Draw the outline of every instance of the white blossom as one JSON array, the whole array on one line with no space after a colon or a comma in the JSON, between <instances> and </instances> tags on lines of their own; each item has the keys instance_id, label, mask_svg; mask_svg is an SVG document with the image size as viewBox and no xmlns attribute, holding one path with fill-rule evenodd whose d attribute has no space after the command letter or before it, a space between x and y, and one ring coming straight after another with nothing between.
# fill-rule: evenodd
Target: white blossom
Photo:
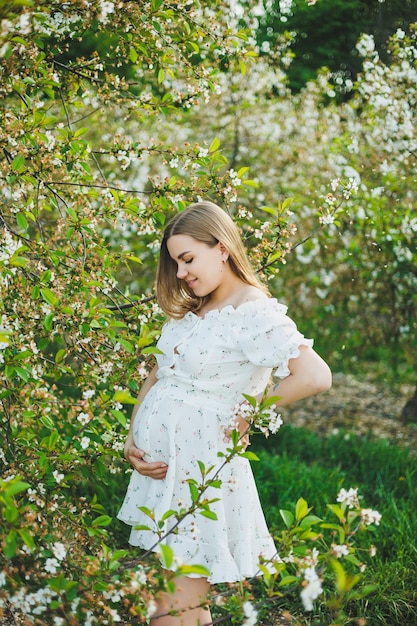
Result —
<instances>
[{"instance_id":1,"label":"white blossom","mask_svg":"<svg viewBox=\"0 0 417 626\"><path fill-rule=\"evenodd\" d=\"M117 611L114 609L110 609L110 611L109 611L112 618L113 622L120 622L121 620L121 618Z\"/></svg>"},{"instance_id":2,"label":"white blossom","mask_svg":"<svg viewBox=\"0 0 417 626\"><path fill-rule=\"evenodd\" d=\"M146 617L149 618L154 614L157 608L156 603L151 599L148 604L147 610Z\"/></svg>"},{"instance_id":3,"label":"white blossom","mask_svg":"<svg viewBox=\"0 0 417 626\"><path fill-rule=\"evenodd\" d=\"M370 509L362 509L361 512L361 517L365 525L370 525L372 524L379 525L380 521L382 517L380 513L377 511Z\"/></svg>"},{"instance_id":4,"label":"white blossom","mask_svg":"<svg viewBox=\"0 0 417 626\"><path fill-rule=\"evenodd\" d=\"M318 576L316 571L314 567L310 567L305 570L304 574L304 578L307 583L305 587L301 591L300 595L305 611L312 611L314 607L313 606L313 602L323 591L320 578Z\"/></svg>"},{"instance_id":5,"label":"white blossom","mask_svg":"<svg viewBox=\"0 0 417 626\"><path fill-rule=\"evenodd\" d=\"M351 508L357 507L359 503L358 498L358 490L353 488L346 490L343 487L339 492L337 498L337 502L342 502L340 503L346 502L348 507Z\"/></svg>"},{"instance_id":6,"label":"white blossom","mask_svg":"<svg viewBox=\"0 0 417 626\"><path fill-rule=\"evenodd\" d=\"M330 213L328 213L321 215L319 218L319 222L323 225L329 225L334 223L334 215Z\"/></svg>"},{"instance_id":7,"label":"white blossom","mask_svg":"<svg viewBox=\"0 0 417 626\"><path fill-rule=\"evenodd\" d=\"M143 568L139 568L135 573L135 581L136 581L141 585L145 585L147 582L147 577L145 572Z\"/></svg>"},{"instance_id":8,"label":"white blossom","mask_svg":"<svg viewBox=\"0 0 417 626\"><path fill-rule=\"evenodd\" d=\"M114 12L115 7L114 3L106 0L100 2L100 6L101 12L99 19L101 23L105 24L107 23L109 18L108 16L112 13Z\"/></svg>"},{"instance_id":9,"label":"white blossom","mask_svg":"<svg viewBox=\"0 0 417 626\"><path fill-rule=\"evenodd\" d=\"M246 618L242 625L243 626L255 626L257 622L258 613L251 602L250 601L246 601L243 605L243 610Z\"/></svg>"},{"instance_id":10,"label":"white blossom","mask_svg":"<svg viewBox=\"0 0 417 626\"><path fill-rule=\"evenodd\" d=\"M332 544L331 548L333 553L337 558L341 558L342 556L346 556L349 554L349 550L347 546L346 545L342 545Z\"/></svg>"},{"instance_id":11,"label":"white blossom","mask_svg":"<svg viewBox=\"0 0 417 626\"><path fill-rule=\"evenodd\" d=\"M59 542L55 542L53 545L52 550L54 555L56 559L61 560L65 559L67 552L65 547L63 543Z\"/></svg>"},{"instance_id":12,"label":"white blossom","mask_svg":"<svg viewBox=\"0 0 417 626\"><path fill-rule=\"evenodd\" d=\"M90 438L86 436L82 438L80 444L82 449L87 449L89 446L90 442Z\"/></svg>"},{"instance_id":13,"label":"white blossom","mask_svg":"<svg viewBox=\"0 0 417 626\"><path fill-rule=\"evenodd\" d=\"M51 574L55 574L59 565L59 561L55 558L47 558L45 564L45 570L46 572Z\"/></svg>"},{"instance_id":14,"label":"white blossom","mask_svg":"<svg viewBox=\"0 0 417 626\"><path fill-rule=\"evenodd\" d=\"M86 426L89 422L90 420L90 416L86 413L82 412L78 415L77 420L84 426Z\"/></svg>"},{"instance_id":15,"label":"white blossom","mask_svg":"<svg viewBox=\"0 0 417 626\"><path fill-rule=\"evenodd\" d=\"M364 57L371 53L375 52L375 44L373 36L367 34L363 34L357 43L356 47L360 55Z\"/></svg>"},{"instance_id":16,"label":"white blossom","mask_svg":"<svg viewBox=\"0 0 417 626\"><path fill-rule=\"evenodd\" d=\"M15 240L7 229L3 229L2 234L2 239L0 239L0 261L6 265L9 263L9 259L14 255L21 245L21 243L17 240Z\"/></svg>"},{"instance_id":17,"label":"white blossom","mask_svg":"<svg viewBox=\"0 0 417 626\"><path fill-rule=\"evenodd\" d=\"M58 472L58 470L54 470L53 472L53 476L56 482L59 483L64 479L65 475L61 473Z\"/></svg>"}]
</instances>

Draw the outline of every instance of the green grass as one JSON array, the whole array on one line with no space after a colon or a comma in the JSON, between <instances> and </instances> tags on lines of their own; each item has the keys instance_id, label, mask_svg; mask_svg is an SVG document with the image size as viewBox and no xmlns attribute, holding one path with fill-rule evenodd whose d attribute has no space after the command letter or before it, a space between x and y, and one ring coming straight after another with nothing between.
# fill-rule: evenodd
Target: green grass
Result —
<instances>
[{"instance_id":1,"label":"green grass","mask_svg":"<svg viewBox=\"0 0 417 626\"><path fill-rule=\"evenodd\" d=\"M382 521L373 539L378 551L365 573L366 582L378 584L378 589L373 595L348 607L352 617L365 617L367 626L417 626L417 457L402 448L395 446L384 440L374 440L341 434L327 438L321 438L306 429L284 426L278 434L266 440L254 438L251 449L260 457L260 463L252 463L265 513L271 532L284 527L278 509L292 507L300 496L304 497L317 515L325 514L326 503L335 502L339 488L357 487L365 507L378 510L382 515ZM317 616L302 623L326 625L325 618Z\"/></svg>"}]
</instances>

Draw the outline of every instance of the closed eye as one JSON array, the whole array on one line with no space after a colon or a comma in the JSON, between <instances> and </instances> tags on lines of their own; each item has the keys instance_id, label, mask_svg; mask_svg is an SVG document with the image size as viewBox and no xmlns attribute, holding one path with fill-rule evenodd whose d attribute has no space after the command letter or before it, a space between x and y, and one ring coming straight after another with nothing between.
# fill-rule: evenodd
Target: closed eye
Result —
<instances>
[{"instance_id":1,"label":"closed eye","mask_svg":"<svg viewBox=\"0 0 417 626\"><path fill-rule=\"evenodd\" d=\"M193 260L193 258L190 259L186 261L185 260L185 264L190 264Z\"/></svg>"}]
</instances>

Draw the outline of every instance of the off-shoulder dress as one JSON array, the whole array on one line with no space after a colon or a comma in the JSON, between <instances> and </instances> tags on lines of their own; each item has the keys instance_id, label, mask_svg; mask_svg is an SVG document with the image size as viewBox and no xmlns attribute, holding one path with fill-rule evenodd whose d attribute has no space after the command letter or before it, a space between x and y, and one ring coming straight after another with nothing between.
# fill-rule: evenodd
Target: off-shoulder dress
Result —
<instances>
[{"instance_id":1,"label":"off-shoulder dress","mask_svg":"<svg viewBox=\"0 0 417 626\"><path fill-rule=\"evenodd\" d=\"M212 468L209 477L215 474L225 459L217 455L231 445L225 441L225 431L230 425L233 408L243 400L243 393L254 396L263 392L272 373L281 379L289 375L288 362L299 355L299 346L311 346L313 342L302 335L288 316L286 307L273 298L264 298L245 302L236 308L229 305L219 310L211 310L203 318L191 312L178 320L170 320L164 325L159 342L157 381L149 390L136 413L133 430L135 444L146 452L145 461L165 461L168 465L166 479L158 480L144 476L133 470L125 498L118 515L119 519L132 526L129 543L147 549L153 548L157 540L154 523L139 507L152 509L156 524L168 510L178 511L191 505L189 478L201 483L201 462L206 468ZM209 506L218 519L211 519L198 512L185 518L174 532L163 541L172 548L176 563L204 565L210 573L209 582L232 582L258 575L260 558L273 559L277 552L266 524L249 461L238 456L220 470L221 487L208 487L203 497L218 500ZM176 521L173 515L163 522L162 528L166 533ZM135 526L147 526L152 530L137 530Z\"/></svg>"}]
</instances>

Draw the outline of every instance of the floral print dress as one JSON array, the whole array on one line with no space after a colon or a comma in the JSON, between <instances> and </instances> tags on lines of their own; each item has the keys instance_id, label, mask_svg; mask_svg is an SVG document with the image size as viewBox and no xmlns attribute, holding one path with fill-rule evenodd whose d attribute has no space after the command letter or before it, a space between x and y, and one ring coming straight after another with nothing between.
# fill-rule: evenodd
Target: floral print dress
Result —
<instances>
[{"instance_id":1,"label":"floral print dress","mask_svg":"<svg viewBox=\"0 0 417 626\"><path fill-rule=\"evenodd\" d=\"M306 340L286 314L287 308L272 298L245 302L236 308L230 305L218 310L211 310L203 318L191 312L179 320L170 320L164 325L159 342L157 381L146 394L135 417L133 432L135 444L146 452L145 460L167 462L168 470L164 480L156 480L133 471L124 501L118 515L119 519L132 526L129 544L157 551L155 525L168 510L178 511L191 505L189 478L201 483L201 462L212 477L224 462L218 453L224 453L230 442L225 441L225 432L230 426L233 409L243 398L242 394L257 395L263 392L274 368L274 375L282 378L289 375L288 361L299 355L299 345L312 346L312 340ZM209 506L218 519L210 519L197 511L183 520L175 531L162 541L172 548L177 563L203 565L210 571L209 582L231 582L258 575L260 558L272 559L277 552L266 525L249 461L237 456L222 468L218 476L222 482L220 488L210 486L204 494L205 498L216 500ZM172 515L160 523L162 530L167 533L177 520ZM137 507L146 507L153 512L155 522ZM150 530L134 528L146 525Z\"/></svg>"}]
</instances>

